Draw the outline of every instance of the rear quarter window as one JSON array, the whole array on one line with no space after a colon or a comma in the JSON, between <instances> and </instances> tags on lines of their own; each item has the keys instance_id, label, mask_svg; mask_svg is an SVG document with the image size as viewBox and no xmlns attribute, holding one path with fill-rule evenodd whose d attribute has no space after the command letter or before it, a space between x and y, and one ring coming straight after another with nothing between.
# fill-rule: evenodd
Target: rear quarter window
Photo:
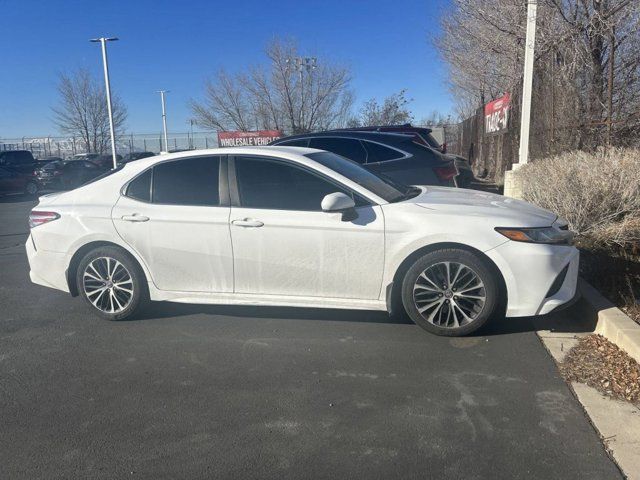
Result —
<instances>
[{"instance_id":1,"label":"rear quarter window","mask_svg":"<svg viewBox=\"0 0 640 480\"><path fill-rule=\"evenodd\" d=\"M367 159L367 163L379 162L401 158L405 155L403 153L389 147L376 143L367 141L363 141L368 154Z\"/></svg>"}]
</instances>

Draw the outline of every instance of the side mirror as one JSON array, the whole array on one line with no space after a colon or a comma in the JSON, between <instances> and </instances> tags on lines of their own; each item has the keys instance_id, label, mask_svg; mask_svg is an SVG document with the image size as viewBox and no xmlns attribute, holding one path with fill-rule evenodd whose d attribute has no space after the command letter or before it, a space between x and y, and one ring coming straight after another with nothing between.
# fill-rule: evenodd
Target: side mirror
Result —
<instances>
[{"instance_id":1,"label":"side mirror","mask_svg":"<svg viewBox=\"0 0 640 480\"><path fill-rule=\"evenodd\" d=\"M352 197L340 192L337 192L326 195L321 202L321 207L324 212L331 212L342 213L342 221L351 221L357 218L357 213L355 210L355 203Z\"/></svg>"}]
</instances>

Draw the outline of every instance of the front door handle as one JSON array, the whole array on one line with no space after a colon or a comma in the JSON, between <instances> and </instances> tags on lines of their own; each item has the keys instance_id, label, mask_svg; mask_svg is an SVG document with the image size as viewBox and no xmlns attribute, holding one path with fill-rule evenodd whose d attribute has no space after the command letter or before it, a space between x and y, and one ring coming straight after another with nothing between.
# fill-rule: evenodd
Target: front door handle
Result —
<instances>
[{"instance_id":1,"label":"front door handle","mask_svg":"<svg viewBox=\"0 0 640 480\"><path fill-rule=\"evenodd\" d=\"M231 223L236 226L245 227L261 227L265 224L264 223L258 220L250 219L247 218L243 219L237 219L232 221Z\"/></svg>"},{"instance_id":2,"label":"front door handle","mask_svg":"<svg viewBox=\"0 0 640 480\"><path fill-rule=\"evenodd\" d=\"M132 214L134 215L124 215L120 218L125 221L134 222L145 222L149 220L149 217L137 214Z\"/></svg>"}]
</instances>

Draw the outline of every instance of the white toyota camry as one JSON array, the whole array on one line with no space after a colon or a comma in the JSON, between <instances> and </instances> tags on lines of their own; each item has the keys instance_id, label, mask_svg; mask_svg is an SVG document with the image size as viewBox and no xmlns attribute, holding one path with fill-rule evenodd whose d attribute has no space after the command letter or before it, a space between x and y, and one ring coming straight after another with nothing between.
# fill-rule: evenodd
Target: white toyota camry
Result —
<instances>
[{"instance_id":1,"label":"white toyota camry","mask_svg":"<svg viewBox=\"0 0 640 480\"><path fill-rule=\"evenodd\" d=\"M552 213L518 200L476 191L426 186L403 186L369 172L354 162L324 151L293 147L254 147L205 150L152 157L129 163L73 191L43 196L30 215L31 232L26 244L32 282L81 296L99 315L116 320L133 316L148 300L213 304L273 305L398 311L402 309L425 330L442 335L468 335L494 316L518 317L545 314L575 297L579 257L566 223Z\"/></svg>"}]
</instances>

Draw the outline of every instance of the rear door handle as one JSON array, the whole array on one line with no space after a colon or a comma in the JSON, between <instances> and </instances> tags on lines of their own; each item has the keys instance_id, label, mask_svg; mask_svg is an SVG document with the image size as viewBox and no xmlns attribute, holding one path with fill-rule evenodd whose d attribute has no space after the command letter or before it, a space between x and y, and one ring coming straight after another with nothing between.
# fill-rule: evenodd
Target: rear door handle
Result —
<instances>
[{"instance_id":1,"label":"rear door handle","mask_svg":"<svg viewBox=\"0 0 640 480\"><path fill-rule=\"evenodd\" d=\"M124 215L120 218L125 221L134 222L145 222L149 220L149 217L137 214L132 214L134 215Z\"/></svg>"},{"instance_id":2,"label":"rear door handle","mask_svg":"<svg viewBox=\"0 0 640 480\"><path fill-rule=\"evenodd\" d=\"M258 220L250 219L247 218L243 219L237 219L232 221L231 223L236 226L245 227L261 227L265 224L264 223Z\"/></svg>"}]
</instances>

